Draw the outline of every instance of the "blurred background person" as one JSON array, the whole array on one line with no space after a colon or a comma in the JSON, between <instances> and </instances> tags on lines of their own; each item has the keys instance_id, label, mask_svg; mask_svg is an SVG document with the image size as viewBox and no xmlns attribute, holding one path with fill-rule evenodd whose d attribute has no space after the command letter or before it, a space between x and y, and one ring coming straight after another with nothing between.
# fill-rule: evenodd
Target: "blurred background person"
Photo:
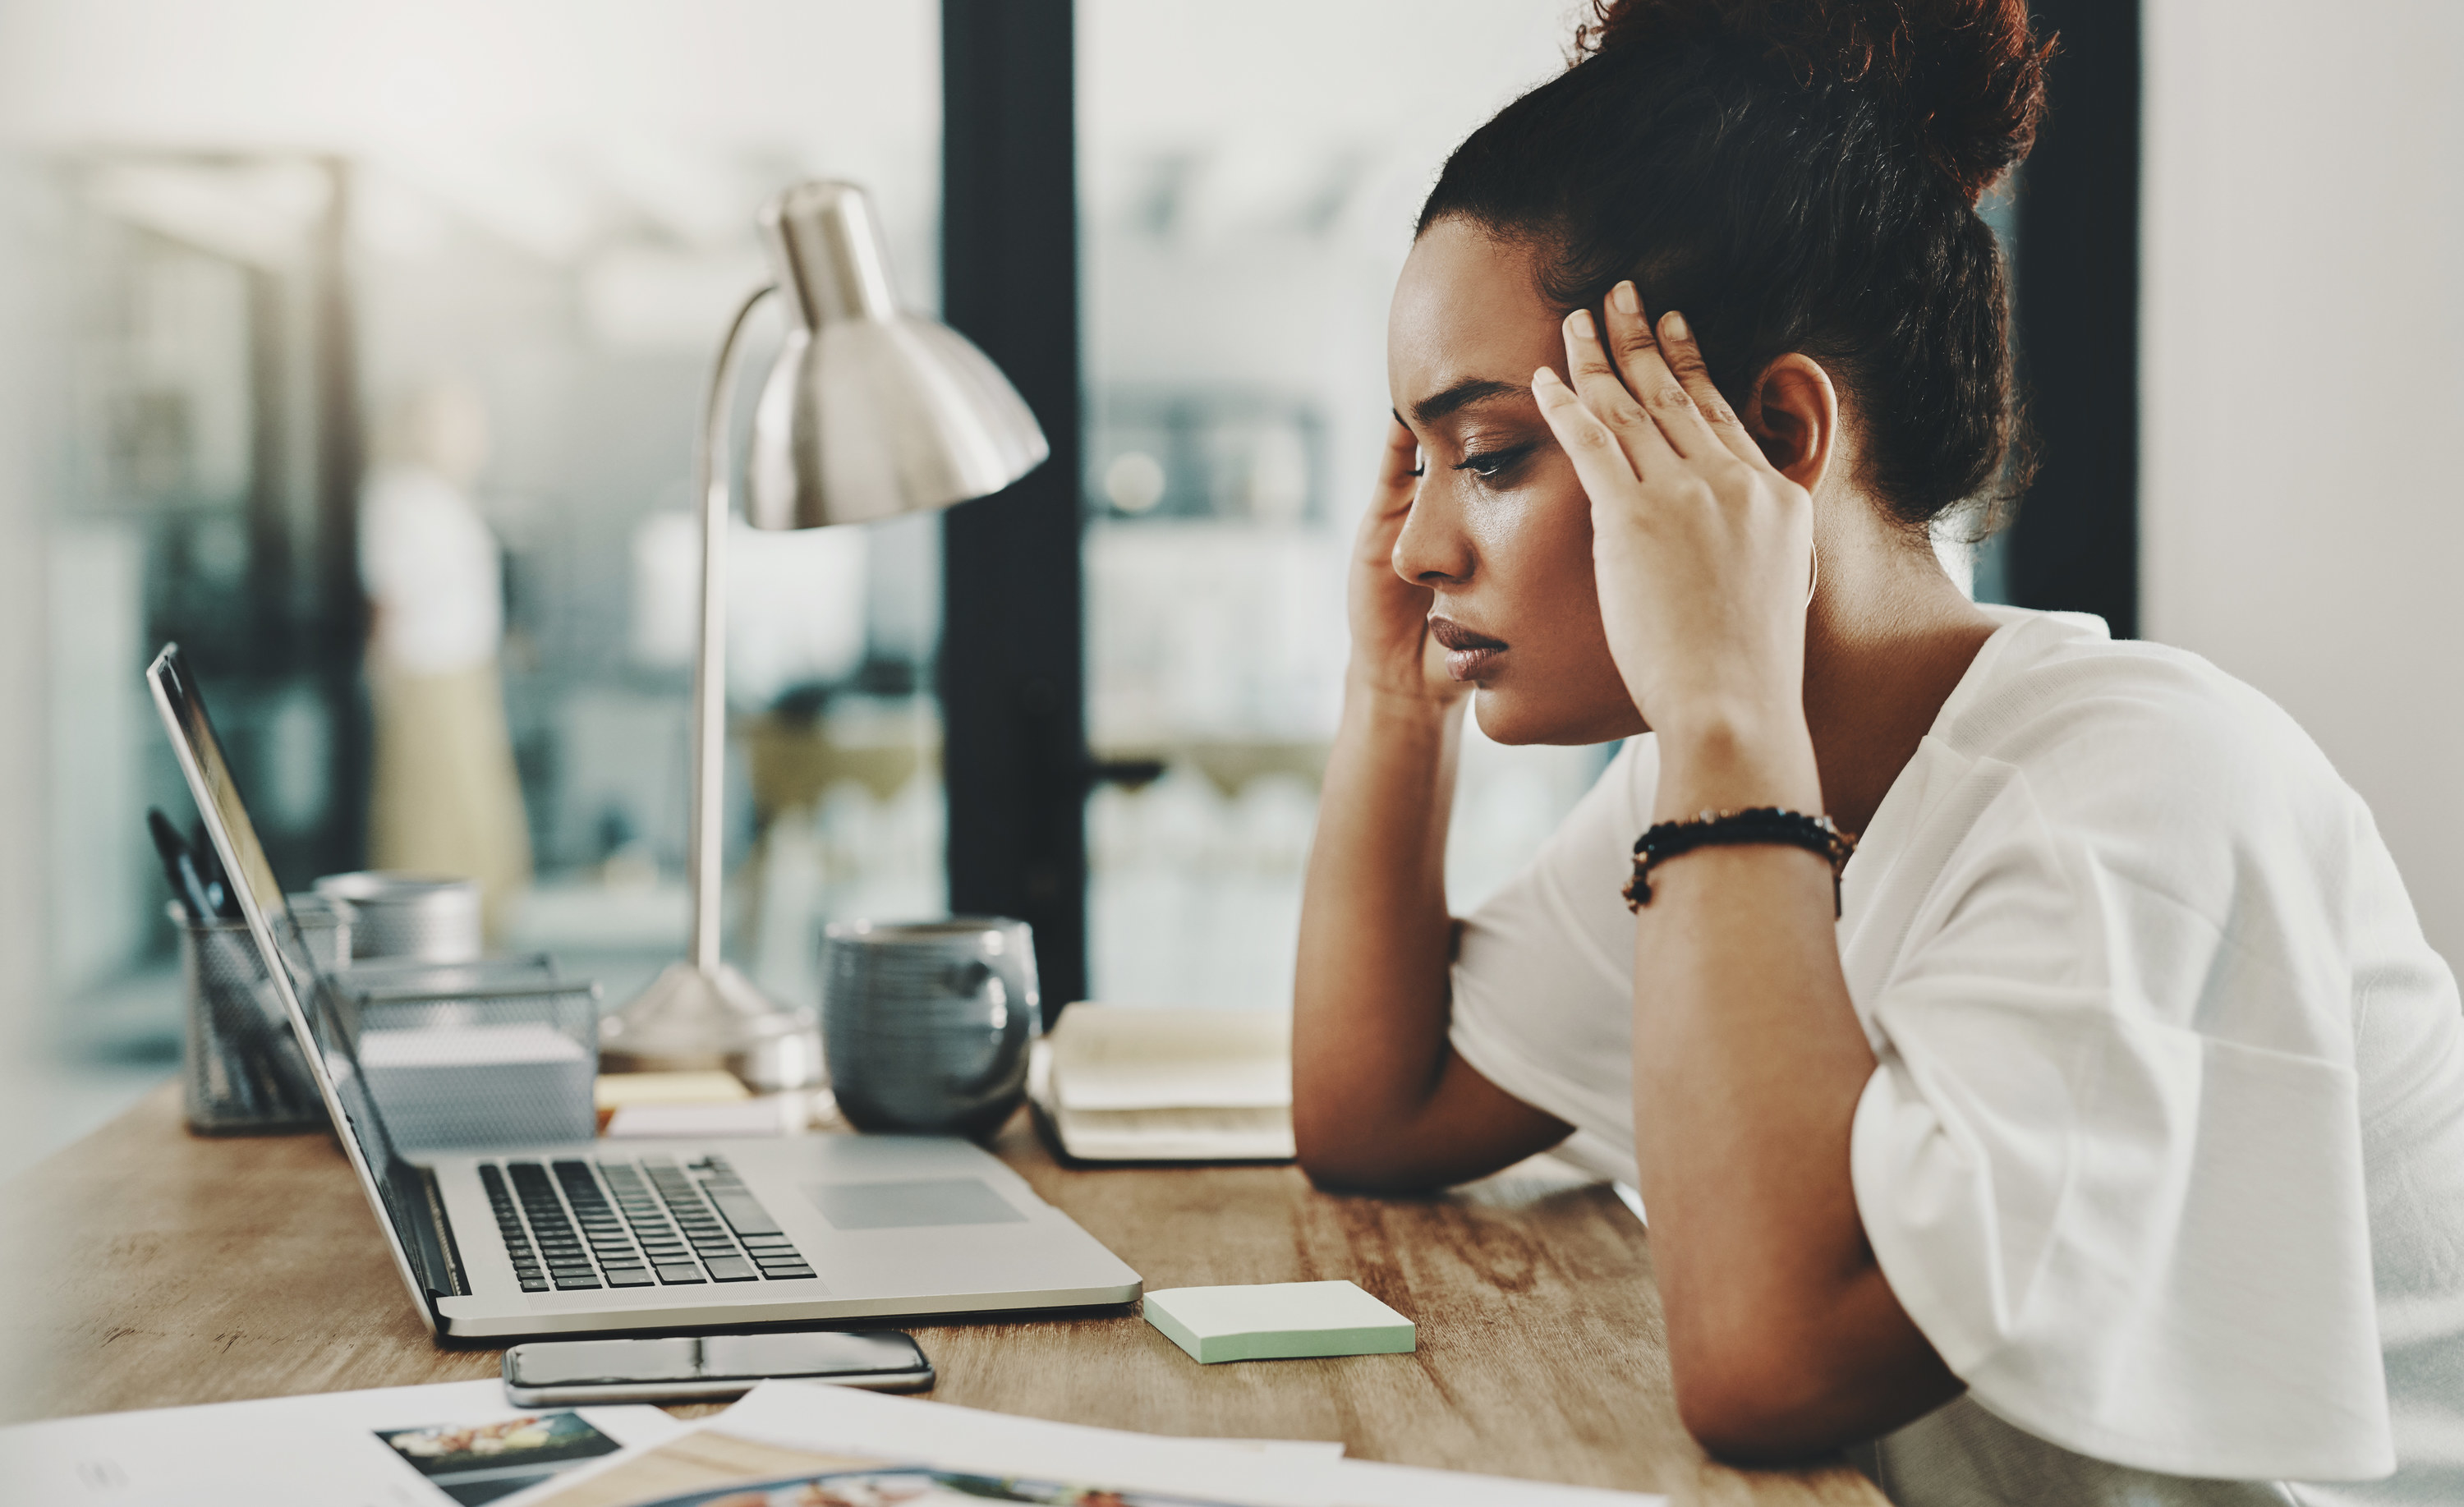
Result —
<instances>
[{"instance_id":1,"label":"blurred background person","mask_svg":"<svg viewBox=\"0 0 2464 1507\"><path fill-rule=\"evenodd\" d=\"M371 611L365 667L375 733L369 813L369 856L373 867L479 881L490 939L502 935L508 906L531 881L531 855L526 818L505 713L499 658L504 636L503 551L470 492L489 455L488 417L476 395L458 382L432 382L414 390L397 405L378 433L378 460L362 491L358 563Z\"/></svg>"}]
</instances>

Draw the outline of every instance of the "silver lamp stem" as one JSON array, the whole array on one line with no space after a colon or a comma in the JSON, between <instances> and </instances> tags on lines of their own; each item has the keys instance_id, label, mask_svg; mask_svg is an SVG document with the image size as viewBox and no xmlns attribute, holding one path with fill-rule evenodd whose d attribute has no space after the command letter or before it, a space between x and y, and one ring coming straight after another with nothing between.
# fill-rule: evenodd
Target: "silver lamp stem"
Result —
<instances>
[{"instance_id":1,"label":"silver lamp stem","mask_svg":"<svg viewBox=\"0 0 2464 1507\"><path fill-rule=\"evenodd\" d=\"M620 1012L601 1022L601 1064L610 1072L723 1067L758 1088L792 1090L820 1081L823 1047L810 1011L787 1010L722 960L723 847L726 733L726 562L731 515L730 422L745 328L753 309L774 291L787 295L787 333L754 418L747 516L756 527L801 530L935 510L1001 491L1047 458L1049 448L1029 410L996 366L961 336L927 317L900 311L891 285L885 245L861 187L823 180L795 186L771 198L759 214L775 282L745 299L726 331L705 397L693 471L702 548L700 616L693 681L688 879L693 914L692 948Z\"/></svg>"},{"instance_id":2,"label":"silver lamp stem","mask_svg":"<svg viewBox=\"0 0 2464 1507\"><path fill-rule=\"evenodd\" d=\"M748 295L728 328L708 387L695 466L695 481L702 546L700 622L693 686L692 785L689 835L693 927L691 959L696 971L713 975L721 967L726 708L726 544L732 512L728 434L744 330L754 310L777 289L768 285Z\"/></svg>"},{"instance_id":3,"label":"silver lamp stem","mask_svg":"<svg viewBox=\"0 0 2464 1507\"><path fill-rule=\"evenodd\" d=\"M690 958L671 965L619 1014L601 1022L601 1069L612 1072L724 1068L761 1091L796 1089L819 1082L823 1070L818 1034L809 1019L782 1008L721 958L726 709L726 547L730 519L729 423L744 329L754 308L775 289L765 288L748 296L729 327L707 391L694 474L702 544L702 598L693 695L692 776L689 874L693 928Z\"/></svg>"}]
</instances>

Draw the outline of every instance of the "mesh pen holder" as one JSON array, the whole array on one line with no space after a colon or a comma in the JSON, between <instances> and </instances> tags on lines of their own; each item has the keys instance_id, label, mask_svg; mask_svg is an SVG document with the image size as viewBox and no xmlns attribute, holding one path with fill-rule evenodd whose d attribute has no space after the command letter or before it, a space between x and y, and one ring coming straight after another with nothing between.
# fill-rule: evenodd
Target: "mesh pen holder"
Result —
<instances>
[{"instance_id":1,"label":"mesh pen holder","mask_svg":"<svg viewBox=\"0 0 2464 1507\"><path fill-rule=\"evenodd\" d=\"M185 1114L192 1131L205 1134L265 1133L320 1128L329 1123L325 1108L287 1015L244 920L190 921L176 904L169 911L179 929L187 1007L183 1069ZM317 969L331 972L348 959L349 928L346 914L314 896L295 896L290 902L300 935Z\"/></svg>"},{"instance_id":2,"label":"mesh pen holder","mask_svg":"<svg viewBox=\"0 0 2464 1507\"><path fill-rule=\"evenodd\" d=\"M356 1049L364 1081L397 1147L408 1154L473 1147L544 1147L591 1141L597 1134L594 1104L600 989L593 981L561 978L550 956L543 955L448 963L391 960L356 964L337 979L334 993Z\"/></svg>"}]
</instances>

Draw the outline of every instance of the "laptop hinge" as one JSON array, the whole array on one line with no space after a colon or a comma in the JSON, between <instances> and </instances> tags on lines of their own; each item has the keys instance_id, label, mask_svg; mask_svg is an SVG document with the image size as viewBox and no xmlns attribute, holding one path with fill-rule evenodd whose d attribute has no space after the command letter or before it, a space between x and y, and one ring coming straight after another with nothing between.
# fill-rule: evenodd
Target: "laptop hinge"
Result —
<instances>
[{"instance_id":1,"label":"laptop hinge","mask_svg":"<svg viewBox=\"0 0 2464 1507\"><path fill-rule=\"evenodd\" d=\"M445 1211L440 1183L431 1168L397 1161L392 1178L406 1184L410 1196L406 1201L414 1238L410 1243L411 1255L432 1301L437 1297L468 1295L472 1290Z\"/></svg>"}]
</instances>

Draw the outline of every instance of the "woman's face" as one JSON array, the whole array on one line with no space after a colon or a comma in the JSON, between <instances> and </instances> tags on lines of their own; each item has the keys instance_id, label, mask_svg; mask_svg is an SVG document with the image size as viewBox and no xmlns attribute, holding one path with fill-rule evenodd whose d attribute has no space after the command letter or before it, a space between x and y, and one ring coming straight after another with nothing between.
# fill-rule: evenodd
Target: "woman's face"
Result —
<instances>
[{"instance_id":1,"label":"woman's face","mask_svg":"<svg viewBox=\"0 0 2464 1507\"><path fill-rule=\"evenodd\" d=\"M1420 235L1402 272L1389 317L1389 372L1393 407L1419 443L1424 475L1392 557L1398 576L1433 590L1432 632L1448 649L1449 671L1475 684L1475 712L1485 733L1502 743L1591 744L1645 731L1606 646L1595 584L1589 499L1543 420L1529 390L1530 375L1542 364L1566 373L1559 312L1539 297L1528 253L1459 219L1446 219Z\"/></svg>"}]
</instances>

